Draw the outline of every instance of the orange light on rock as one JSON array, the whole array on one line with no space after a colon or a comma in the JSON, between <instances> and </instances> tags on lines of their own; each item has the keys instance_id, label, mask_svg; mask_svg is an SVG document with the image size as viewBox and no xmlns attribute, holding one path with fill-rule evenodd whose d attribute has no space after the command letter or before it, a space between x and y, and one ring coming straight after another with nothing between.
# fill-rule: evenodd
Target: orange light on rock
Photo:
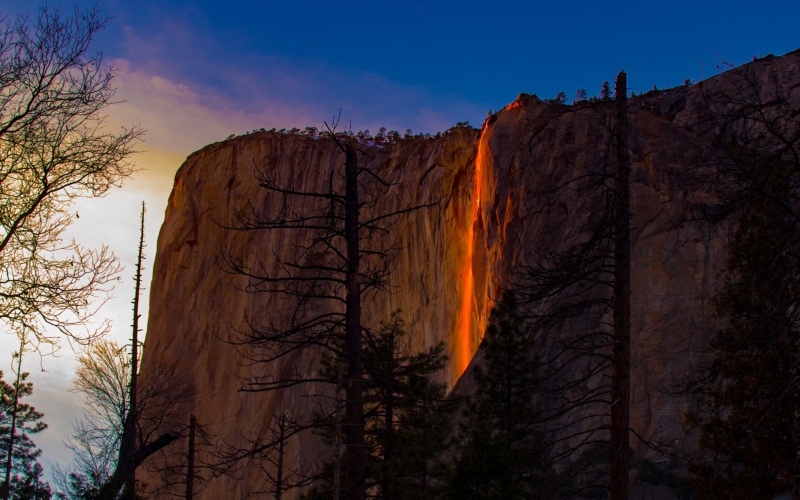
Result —
<instances>
[{"instance_id":1,"label":"orange light on rock","mask_svg":"<svg viewBox=\"0 0 800 500\"><path fill-rule=\"evenodd\" d=\"M472 334L472 322L474 298L474 274L473 270L474 240L474 229L479 213L481 194L481 189L489 152L488 141L490 135L488 126L484 126L478 145L478 150L476 155L471 204L470 217L468 221L465 242L467 249L466 258L461 275L461 301L460 305L457 340L458 344L458 365L459 375L464 373L470 362L473 354L471 342Z\"/></svg>"}]
</instances>

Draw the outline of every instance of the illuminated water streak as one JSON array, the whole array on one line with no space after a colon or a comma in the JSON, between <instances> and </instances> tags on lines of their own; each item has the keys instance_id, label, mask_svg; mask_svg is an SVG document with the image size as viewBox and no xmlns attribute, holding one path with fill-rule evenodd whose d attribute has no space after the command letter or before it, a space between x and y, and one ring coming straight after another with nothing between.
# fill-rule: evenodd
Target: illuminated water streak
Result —
<instances>
[{"instance_id":1,"label":"illuminated water streak","mask_svg":"<svg viewBox=\"0 0 800 500\"><path fill-rule=\"evenodd\" d=\"M459 375L465 371L471 360L473 353L472 341L473 317L475 299L473 261L475 241L475 225L478 219L481 200L481 191L483 186L489 152L488 141L491 134L491 128L487 124L482 130L475 161L475 168L471 204L470 216L467 222L467 228L465 242L467 250L465 263L462 269L461 284L461 300L459 312L458 332L457 336L458 342L458 365Z\"/></svg>"}]
</instances>

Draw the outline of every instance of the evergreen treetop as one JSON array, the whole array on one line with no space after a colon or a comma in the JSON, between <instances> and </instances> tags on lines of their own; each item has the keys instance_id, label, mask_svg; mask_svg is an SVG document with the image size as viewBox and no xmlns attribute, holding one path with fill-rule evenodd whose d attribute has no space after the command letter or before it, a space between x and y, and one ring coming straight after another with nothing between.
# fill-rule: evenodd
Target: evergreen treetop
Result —
<instances>
[{"instance_id":1,"label":"evergreen treetop","mask_svg":"<svg viewBox=\"0 0 800 500\"><path fill-rule=\"evenodd\" d=\"M30 374L26 372L20 373L19 380L9 384L3 380L3 372L0 370L0 460L5 478L12 435L11 431L12 423L14 424L12 461L10 483L10 499L19 500L26 499L37 500L50 498L49 485L40 483L41 467L36 461L41 453L29 436L45 430L47 426L42 420L43 414L30 405L18 400L33 394L33 384L25 381ZM4 482L0 486L4 499L6 493ZM16 410L16 418L14 418L15 398L17 399Z\"/></svg>"},{"instance_id":2,"label":"evergreen treetop","mask_svg":"<svg viewBox=\"0 0 800 500\"><path fill-rule=\"evenodd\" d=\"M600 96L602 100L611 100L613 96L613 92L610 85L609 81L604 81L601 88L601 96Z\"/></svg>"},{"instance_id":3,"label":"evergreen treetop","mask_svg":"<svg viewBox=\"0 0 800 500\"><path fill-rule=\"evenodd\" d=\"M476 366L477 397L469 403L461 429L460 441L462 448L451 476L448 496L453 499L509 500L535 497L540 486L538 480L544 468L544 448L536 434L537 413L533 407L533 399L537 391L538 381L535 362L529 359L533 345L533 338L518 310L517 300L513 292L506 292L492 311L486 333L480 347L485 367Z\"/></svg>"}]
</instances>

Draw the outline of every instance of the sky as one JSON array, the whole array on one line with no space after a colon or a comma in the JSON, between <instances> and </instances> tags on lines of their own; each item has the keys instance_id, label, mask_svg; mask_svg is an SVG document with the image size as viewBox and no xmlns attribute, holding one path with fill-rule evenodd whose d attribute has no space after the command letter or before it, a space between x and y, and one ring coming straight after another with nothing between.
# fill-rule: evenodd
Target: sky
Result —
<instances>
[{"instance_id":1,"label":"sky","mask_svg":"<svg viewBox=\"0 0 800 500\"><path fill-rule=\"evenodd\" d=\"M148 131L134 158L140 170L120 188L99 199L78 201L75 208L81 216L65 235L95 249L106 243L125 267L112 299L101 310L97 319L109 318L114 326L111 335L124 343L130 331L139 203L147 202L144 318L156 241L175 173L188 154L208 144L259 128L319 127L338 112L356 130L386 128L435 133L464 120L479 128L489 110L499 110L525 91L548 99L563 91L570 99L579 87L597 95L604 80L612 81L621 69L627 70L629 86L636 92L679 85L686 79L699 80L716 74L721 60L740 65L758 55L781 54L800 48L800 4L797 0L750 2L739 1L601 2L535 2L415 1L285 2L99 0L97 6L111 18L92 44L116 70L117 103L107 109L109 127L140 125ZM76 394L70 392L76 355L65 341L56 356L25 357L22 371L30 371L35 390L28 401L44 413L50 427L34 439L44 452L41 460L48 474L54 462L67 463L71 454L61 443L82 411ZM28 11L34 16L39 4L30 0L0 0L0 16L11 19ZM0 369L8 375L16 339L0 332ZM74 4L62 4L62 14L70 13Z\"/></svg>"}]
</instances>

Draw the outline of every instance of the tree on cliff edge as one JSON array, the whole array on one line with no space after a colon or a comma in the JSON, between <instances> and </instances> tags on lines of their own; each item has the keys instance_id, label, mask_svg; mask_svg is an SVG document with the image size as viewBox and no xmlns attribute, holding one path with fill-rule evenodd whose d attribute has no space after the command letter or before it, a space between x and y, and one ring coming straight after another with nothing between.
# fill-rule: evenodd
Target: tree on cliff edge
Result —
<instances>
[{"instance_id":1,"label":"tree on cliff edge","mask_svg":"<svg viewBox=\"0 0 800 500\"><path fill-rule=\"evenodd\" d=\"M257 167L256 176L261 187L268 191L272 203L264 209L251 205L234 213L235 222L227 228L239 231L275 231L299 234L294 242L295 254L283 257L279 249L273 250L276 266L267 268L258 256L241 257L229 250L224 252L220 264L223 270L246 277L248 293L273 293L281 302L272 312L256 318L250 317L231 340L246 363L263 365L286 359L289 364L301 352L334 352L346 360L344 383L345 395L346 499L363 500L366 496L362 340L366 331L362 318L362 297L387 289L391 263L399 247L391 238L391 229L401 216L429 205L395 206L382 211L381 206L389 206L396 180L384 178L378 170L360 165L359 156L365 153L351 133L336 132L339 119L335 118L323 136L333 142L344 160L340 167L326 174L323 184L307 190L295 187L290 181L277 178L270 164ZM310 382L330 383L325 377L309 377L290 366L285 375L276 375L268 367L264 372L270 375L249 377L242 391L275 391Z\"/></svg>"}]
</instances>

